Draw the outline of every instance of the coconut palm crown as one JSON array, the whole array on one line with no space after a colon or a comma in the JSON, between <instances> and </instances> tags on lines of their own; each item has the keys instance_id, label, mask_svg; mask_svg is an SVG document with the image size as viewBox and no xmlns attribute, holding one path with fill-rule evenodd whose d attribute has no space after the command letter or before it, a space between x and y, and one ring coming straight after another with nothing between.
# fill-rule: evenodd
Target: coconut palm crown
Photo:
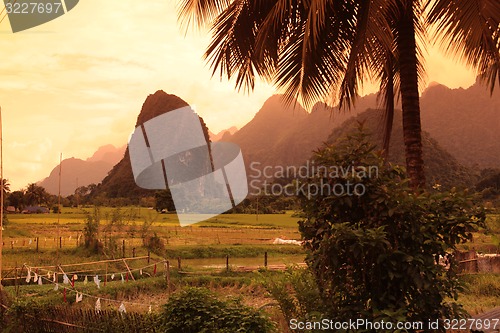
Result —
<instances>
[{"instance_id":1,"label":"coconut palm crown","mask_svg":"<svg viewBox=\"0 0 500 333\"><path fill-rule=\"evenodd\" d=\"M448 52L475 70L480 78L493 90L496 82L500 82L500 0L361 0L357 1L333 0L181 0L178 17L184 26L209 27L213 36L204 57L211 63L213 74L219 73L221 78L235 79L236 88L251 91L258 76L272 83L285 92L286 101L301 100L307 107L319 100L345 108L353 107L362 83L368 79L380 83L380 96L385 108L384 127L384 149L387 154L393 118L395 98L400 98L403 112L403 126L407 172L412 186L416 190L425 187L425 176L423 168L419 95L419 83L424 73L422 45L428 42L439 44Z\"/></svg>"}]
</instances>

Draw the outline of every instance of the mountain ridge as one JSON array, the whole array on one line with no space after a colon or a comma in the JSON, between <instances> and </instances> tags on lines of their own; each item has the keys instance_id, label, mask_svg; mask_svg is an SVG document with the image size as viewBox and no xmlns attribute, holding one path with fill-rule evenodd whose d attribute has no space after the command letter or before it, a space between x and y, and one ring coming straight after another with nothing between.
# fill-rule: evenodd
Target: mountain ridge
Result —
<instances>
[{"instance_id":1,"label":"mountain ridge","mask_svg":"<svg viewBox=\"0 0 500 333\"><path fill-rule=\"evenodd\" d=\"M146 196L152 196L157 191L144 189L136 185L133 175L128 146L123 158L116 164L102 181L93 191L91 195L95 197L101 195L111 198L138 198ZM145 122L157 116L182 107L189 106L187 102L175 95L166 93L162 90L158 90L153 94L148 95L138 115L135 127L139 126ZM206 141L209 142L209 135L207 126L201 117L199 117Z\"/></svg>"},{"instance_id":2,"label":"mountain ridge","mask_svg":"<svg viewBox=\"0 0 500 333\"><path fill-rule=\"evenodd\" d=\"M59 171L61 165L61 195L66 196L75 193L76 188L82 186L86 186L93 183L100 183L111 169L123 156L126 146L118 147L111 145L105 145L98 148L93 155L85 160L73 157L62 160L61 164L53 168L49 176L38 182L37 184L43 187L51 194L59 194Z\"/></svg>"},{"instance_id":3,"label":"mountain ridge","mask_svg":"<svg viewBox=\"0 0 500 333\"><path fill-rule=\"evenodd\" d=\"M232 134L230 128L216 134L221 136L219 140L233 142L241 147L248 170L250 161L258 162L262 165L270 164L277 165L298 165L310 156L311 151L320 147L328 138L333 131L350 118L358 115L368 109L376 109L380 107L375 93L358 98L352 110L343 112L337 107L331 107L321 102L316 103L308 113L297 101L292 100L290 104L283 104L282 95L272 95L247 124ZM437 83L432 83L422 92L421 101L422 129L438 142L440 147L449 152L459 163L474 169L500 167L500 154L494 152L500 152L500 92L496 90L491 97L485 88L477 82L472 87L452 89ZM186 102L174 95L162 93L174 97L165 105L161 105L156 101L146 99L143 109L147 105L146 109L156 109L154 113L138 115L137 121L145 121L166 110L186 106ZM377 131L382 128L382 123L378 120ZM94 161L97 151L88 161ZM105 155L104 149L98 154ZM123 159L114 164L124 163ZM129 157L125 151L125 161Z\"/></svg>"}]
</instances>

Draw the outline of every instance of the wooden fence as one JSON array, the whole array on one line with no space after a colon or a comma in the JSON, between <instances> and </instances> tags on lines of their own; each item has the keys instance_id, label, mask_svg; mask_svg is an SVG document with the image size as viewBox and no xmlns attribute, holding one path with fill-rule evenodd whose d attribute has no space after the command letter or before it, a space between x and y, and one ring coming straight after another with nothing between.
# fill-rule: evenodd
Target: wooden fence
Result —
<instances>
[{"instance_id":1,"label":"wooden fence","mask_svg":"<svg viewBox=\"0 0 500 333\"><path fill-rule=\"evenodd\" d=\"M458 251L454 254L459 263L459 272L464 273L500 273L500 255L493 254L481 255L476 252L476 251L472 250L463 252Z\"/></svg>"},{"instance_id":2,"label":"wooden fence","mask_svg":"<svg viewBox=\"0 0 500 333\"><path fill-rule=\"evenodd\" d=\"M4 319L10 332L18 333L52 333L67 332L72 333L89 332L121 332L125 333L132 332L142 333L155 332L161 332L161 325L159 315L145 313L143 314L135 312L127 313L120 313L117 311L105 310L99 311L88 309L82 309L65 306L58 306L56 307L46 307L36 308L20 307L8 312Z\"/></svg>"}]
</instances>

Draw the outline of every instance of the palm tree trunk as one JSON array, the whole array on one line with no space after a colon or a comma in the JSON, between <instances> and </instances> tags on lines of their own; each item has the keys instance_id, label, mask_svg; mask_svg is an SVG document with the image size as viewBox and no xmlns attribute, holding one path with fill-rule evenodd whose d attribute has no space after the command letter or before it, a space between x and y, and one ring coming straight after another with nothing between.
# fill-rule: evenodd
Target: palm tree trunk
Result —
<instances>
[{"instance_id":1,"label":"palm tree trunk","mask_svg":"<svg viewBox=\"0 0 500 333\"><path fill-rule=\"evenodd\" d=\"M384 159L388 159L394 116L394 72L393 70L394 66L393 62L392 53L388 52L386 65L387 85L384 92L385 102L384 126L383 139L383 155Z\"/></svg>"},{"instance_id":2,"label":"palm tree trunk","mask_svg":"<svg viewBox=\"0 0 500 333\"><path fill-rule=\"evenodd\" d=\"M398 41L397 45L400 59L400 72L401 96L403 116L403 127L407 172L410 179L410 185L414 190L423 189L425 186L425 176L423 166L421 134L420 108L419 101L417 59L417 51L415 33L413 0L401 1L404 2L397 28Z\"/></svg>"}]
</instances>

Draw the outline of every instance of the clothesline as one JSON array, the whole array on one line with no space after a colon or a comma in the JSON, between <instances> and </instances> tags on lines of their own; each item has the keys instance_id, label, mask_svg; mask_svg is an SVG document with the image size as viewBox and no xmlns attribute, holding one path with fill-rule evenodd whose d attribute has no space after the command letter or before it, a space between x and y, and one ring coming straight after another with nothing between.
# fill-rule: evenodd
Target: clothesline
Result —
<instances>
[{"instance_id":1,"label":"clothesline","mask_svg":"<svg viewBox=\"0 0 500 333\"><path fill-rule=\"evenodd\" d=\"M2 280L15 280L16 278L12 277L7 279L7 276L14 272L17 269L21 268L21 275L24 268L27 267L31 268L31 270L44 270L50 272L59 270L63 271L62 268L65 267L83 266L91 264L97 264L115 262L123 262L127 266L127 270L130 269L126 263L128 260L141 259L148 259L148 263L151 260L150 256L145 256L141 257L137 257L117 259L106 260L94 262L90 262L73 264L67 264L44 266L29 266L25 264L18 268L13 268L5 270L8 272ZM107 268L98 268L91 270L75 270L67 273L76 274L88 272L97 272L105 270ZM146 267L150 267L156 264L160 263L165 261L156 261L156 262L147 266L143 267L143 269ZM105 275L104 273L100 275ZM140 270L140 268L136 270Z\"/></svg>"},{"instance_id":2,"label":"clothesline","mask_svg":"<svg viewBox=\"0 0 500 333\"><path fill-rule=\"evenodd\" d=\"M165 263L165 261L162 261L151 264L138 268L127 270L111 273L98 274L96 275L105 276L110 276L118 274L126 274L130 272L139 272L151 267L157 266L158 263ZM45 271L47 275L48 274L54 273L61 274L55 271L42 268L29 266L25 264L21 267L25 267L30 271L37 271L35 270ZM67 275L74 275L79 272L77 271L74 271L70 272L63 272ZM59 266L46 266L49 267L66 267L62 265L57 265ZM95 274L79 274L85 276L90 276ZM22 276L22 275L18 278L22 279L28 276ZM102 271L102 269L98 269L94 271ZM40 274L36 273L39 275L43 275L44 274Z\"/></svg>"},{"instance_id":3,"label":"clothesline","mask_svg":"<svg viewBox=\"0 0 500 333\"><path fill-rule=\"evenodd\" d=\"M29 266L33 268L46 269L44 268L63 267L81 266L90 265L101 264L115 262L122 262L124 259L125 261L132 260L138 260L150 258L150 256L142 256L138 257L131 257L116 259L110 259L98 261L80 263L68 264L53 265L41 266ZM11 270L16 269L11 267L12 268L7 268L4 270ZM25 266L26 264L22 265Z\"/></svg>"}]
</instances>

